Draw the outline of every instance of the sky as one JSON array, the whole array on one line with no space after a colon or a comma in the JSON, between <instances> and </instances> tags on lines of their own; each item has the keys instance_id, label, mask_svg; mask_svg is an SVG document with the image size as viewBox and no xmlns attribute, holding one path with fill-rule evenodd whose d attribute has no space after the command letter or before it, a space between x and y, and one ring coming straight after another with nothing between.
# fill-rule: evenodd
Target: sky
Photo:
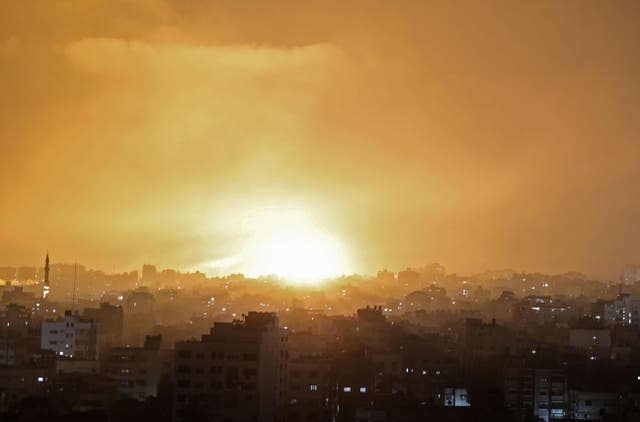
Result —
<instances>
[{"instance_id":1,"label":"sky","mask_svg":"<svg viewBox=\"0 0 640 422\"><path fill-rule=\"evenodd\" d=\"M384 267L396 269L440 261L450 272L471 273L497 267L546 272L582 271L599 277L616 277L624 264L640 263L640 54L640 3L633 1L309 1L229 1L117 0L55 1L2 1L0 24L0 265L37 264L48 249L54 262L77 262L109 271L131 270L145 263L211 273L257 272L256 242L280 232L304 232L327 247L337 248L340 271L370 273Z\"/></svg>"}]
</instances>

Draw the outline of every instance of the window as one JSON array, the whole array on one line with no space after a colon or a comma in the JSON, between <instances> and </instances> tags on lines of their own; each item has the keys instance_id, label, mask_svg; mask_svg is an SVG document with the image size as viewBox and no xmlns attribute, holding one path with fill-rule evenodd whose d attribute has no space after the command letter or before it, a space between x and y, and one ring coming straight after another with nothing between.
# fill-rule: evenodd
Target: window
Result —
<instances>
[{"instance_id":1,"label":"window","mask_svg":"<svg viewBox=\"0 0 640 422\"><path fill-rule=\"evenodd\" d=\"M367 389L366 387L360 387L359 391L361 392L359 393L366 393Z\"/></svg>"},{"instance_id":2,"label":"window","mask_svg":"<svg viewBox=\"0 0 640 422\"><path fill-rule=\"evenodd\" d=\"M184 359L190 359L192 355L191 351L187 350L183 350L178 353L178 357Z\"/></svg>"},{"instance_id":3,"label":"window","mask_svg":"<svg viewBox=\"0 0 640 422\"><path fill-rule=\"evenodd\" d=\"M318 385L314 384L312 384L309 386L309 390L312 391L318 391Z\"/></svg>"},{"instance_id":4,"label":"window","mask_svg":"<svg viewBox=\"0 0 640 422\"><path fill-rule=\"evenodd\" d=\"M180 388L188 388L192 385L191 384L189 380L180 380L177 382L177 386Z\"/></svg>"},{"instance_id":5,"label":"window","mask_svg":"<svg viewBox=\"0 0 640 422\"><path fill-rule=\"evenodd\" d=\"M347 386L346 385L343 389L344 392L351 392L351 387Z\"/></svg>"}]
</instances>

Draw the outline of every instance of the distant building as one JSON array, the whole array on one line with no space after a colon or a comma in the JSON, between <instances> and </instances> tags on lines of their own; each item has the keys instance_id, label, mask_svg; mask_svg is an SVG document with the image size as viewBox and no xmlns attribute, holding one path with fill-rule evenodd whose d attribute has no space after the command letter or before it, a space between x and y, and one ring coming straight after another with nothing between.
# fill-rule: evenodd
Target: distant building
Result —
<instances>
[{"instance_id":1,"label":"distant building","mask_svg":"<svg viewBox=\"0 0 640 422\"><path fill-rule=\"evenodd\" d=\"M33 335L33 330L31 318L31 314L25 307L15 304L10 304L4 310L0 311L0 365L9 365L13 366L21 364L28 360L30 352L36 351L39 345L39 336Z\"/></svg>"},{"instance_id":2,"label":"distant building","mask_svg":"<svg viewBox=\"0 0 640 422\"><path fill-rule=\"evenodd\" d=\"M2 295L2 302L5 304L18 304L30 308L36 303L36 297L34 293L25 291L23 286L14 286L12 290L4 291Z\"/></svg>"},{"instance_id":3,"label":"distant building","mask_svg":"<svg viewBox=\"0 0 640 422\"><path fill-rule=\"evenodd\" d=\"M204 418L220 421L222 417L239 422L250 421L267 422L274 421L286 391L287 351L287 332L280 329L277 315L273 313L250 312L243 320L236 320L230 323L216 323L208 335L204 335L200 341L177 342L175 349L175 388L174 403L175 421L186 421Z\"/></svg>"},{"instance_id":4,"label":"distant building","mask_svg":"<svg viewBox=\"0 0 640 422\"><path fill-rule=\"evenodd\" d=\"M357 310L357 319L356 334L355 338L369 350L384 350L387 348L391 327L391 325L383 314L381 306L368 306Z\"/></svg>"},{"instance_id":5,"label":"distant building","mask_svg":"<svg viewBox=\"0 0 640 422\"><path fill-rule=\"evenodd\" d=\"M124 311L124 328L125 336L124 340L125 344L140 345L143 343L145 335L156 325L156 313L154 312L156 303L154 295L146 288L140 287L125 296L123 305Z\"/></svg>"},{"instance_id":6,"label":"distant building","mask_svg":"<svg viewBox=\"0 0 640 422\"><path fill-rule=\"evenodd\" d=\"M621 278L621 282L626 285L633 284L640 281L640 265L628 265L623 268Z\"/></svg>"},{"instance_id":7,"label":"distant building","mask_svg":"<svg viewBox=\"0 0 640 422\"><path fill-rule=\"evenodd\" d=\"M410 268L407 268L403 271L398 272L398 283L406 287L415 288L419 286L420 282L420 274L416 271L411 270Z\"/></svg>"},{"instance_id":8,"label":"distant building","mask_svg":"<svg viewBox=\"0 0 640 422\"><path fill-rule=\"evenodd\" d=\"M6 281L7 285L8 285L17 278L17 269L14 267L0 267L0 280Z\"/></svg>"},{"instance_id":9,"label":"distant building","mask_svg":"<svg viewBox=\"0 0 640 422\"><path fill-rule=\"evenodd\" d=\"M611 334L609 329L587 329L578 328L569 330L569 346L570 346L582 352L588 353L592 356L597 357L604 356L608 356L609 349L611 348Z\"/></svg>"},{"instance_id":10,"label":"distant building","mask_svg":"<svg viewBox=\"0 0 640 422\"><path fill-rule=\"evenodd\" d=\"M483 323L481 318L467 318L465 326L465 332L464 336L465 348L470 358L484 360L493 357L515 355L518 349L518 341L515 335L508 329L496 323L495 319L490 323Z\"/></svg>"},{"instance_id":11,"label":"distant building","mask_svg":"<svg viewBox=\"0 0 640 422\"><path fill-rule=\"evenodd\" d=\"M17 279L23 282L26 281L35 281L37 278L37 267L23 266L17 269Z\"/></svg>"},{"instance_id":12,"label":"distant building","mask_svg":"<svg viewBox=\"0 0 640 422\"><path fill-rule=\"evenodd\" d=\"M637 325L640 321L640 300L633 300L629 294L620 293L616 299L608 301L604 301L600 300L592 305L592 311L593 317L600 321L604 324L609 326L616 325L626 326Z\"/></svg>"},{"instance_id":13,"label":"distant building","mask_svg":"<svg viewBox=\"0 0 640 422\"><path fill-rule=\"evenodd\" d=\"M377 276L376 279L381 285L386 286L384 285L390 286L394 284L396 280L395 278L395 274L392 272L385 269L382 270L377 272Z\"/></svg>"},{"instance_id":14,"label":"distant building","mask_svg":"<svg viewBox=\"0 0 640 422\"><path fill-rule=\"evenodd\" d=\"M50 350L59 356L70 357L90 360L98 358L98 325L91 320L81 318L77 312L75 314L68 310L63 317L53 321L46 321L42 323L41 334L41 348L44 350Z\"/></svg>"},{"instance_id":15,"label":"distant building","mask_svg":"<svg viewBox=\"0 0 640 422\"><path fill-rule=\"evenodd\" d=\"M155 286L157 282L157 270L155 265L144 264L142 270L142 276L140 281L144 285L150 286L153 285Z\"/></svg>"},{"instance_id":16,"label":"distant building","mask_svg":"<svg viewBox=\"0 0 640 422\"><path fill-rule=\"evenodd\" d=\"M540 325L545 323L554 322L567 322L571 317L571 309L568 305L549 296L541 296L531 295L524 298L513 306L513 316L516 323L521 326Z\"/></svg>"},{"instance_id":17,"label":"distant building","mask_svg":"<svg viewBox=\"0 0 640 422\"><path fill-rule=\"evenodd\" d=\"M89 320L92 320L99 325L100 331L98 341L98 346L100 354L106 353L111 348L123 345L123 330L124 318L123 307L112 305L108 303L100 303L99 308L84 308L83 317Z\"/></svg>"}]
</instances>

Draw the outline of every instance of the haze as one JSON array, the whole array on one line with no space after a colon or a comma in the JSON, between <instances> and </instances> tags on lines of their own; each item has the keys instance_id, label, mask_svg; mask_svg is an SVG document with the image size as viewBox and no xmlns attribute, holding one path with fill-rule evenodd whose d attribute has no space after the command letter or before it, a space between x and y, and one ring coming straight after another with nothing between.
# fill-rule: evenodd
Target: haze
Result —
<instances>
[{"instance_id":1,"label":"haze","mask_svg":"<svg viewBox=\"0 0 640 422\"><path fill-rule=\"evenodd\" d=\"M80 262L107 270L127 270L146 262L213 273L257 271L246 254L252 218L281 210L305 214L310 226L337 241L349 260L339 271L372 273L383 266L395 269L437 261L454 273L506 267L553 272L576 270L599 276L616 276L623 265L637 262L640 255L639 205L640 55L640 3L632 1L494 2L229 2L123 1L4 2L0 7L0 234L0 257L4 264L39 264L46 249L54 250L57 262Z\"/></svg>"}]
</instances>

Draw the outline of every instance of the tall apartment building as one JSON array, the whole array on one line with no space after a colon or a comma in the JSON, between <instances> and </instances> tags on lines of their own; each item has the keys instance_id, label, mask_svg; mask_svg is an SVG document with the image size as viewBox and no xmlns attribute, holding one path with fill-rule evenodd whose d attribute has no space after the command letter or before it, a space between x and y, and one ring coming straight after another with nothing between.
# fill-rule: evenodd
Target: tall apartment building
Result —
<instances>
[{"instance_id":1,"label":"tall apartment building","mask_svg":"<svg viewBox=\"0 0 640 422\"><path fill-rule=\"evenodd\" d=\"M524 418L539 418L546 422L556 420L565 419L568 414L569 400L567 378L563 370L528 368L507 368L505 372L504 386L505 396L505 406Z\"/></svg>"},{"instance_id":2,"label":"tall apartment building","mask_svg":"<svg viewBox=\"0 0 640 422\"><path fill-rule=\"evenodd\" d=\"M92 320L81 318L78 313L67 310L62 318L46 321L42 323L41 332L41 348L45 350L53 350L57 356L71 357L90 360L97 359L98 355L98 325Z\"/></svg>"},{"instance_id":3,"label":"tall apartment building","mask_svg":"<svg viewBox=\"0 0 640 422\"><path fill-rule=\"evenodd\" d=\"M270 422L276 420L280 404L285 397L287 380L287 332L279 328L277 315L273 313L250 312L243 320L236 320L230 323L215 323L208 335L204 335L200 341L177 342L175 350L174 377L175 381L174 398L174 421L186 421L198 419L211 420L222 420L232 422Z\"/></svg>"}]
</instances>

